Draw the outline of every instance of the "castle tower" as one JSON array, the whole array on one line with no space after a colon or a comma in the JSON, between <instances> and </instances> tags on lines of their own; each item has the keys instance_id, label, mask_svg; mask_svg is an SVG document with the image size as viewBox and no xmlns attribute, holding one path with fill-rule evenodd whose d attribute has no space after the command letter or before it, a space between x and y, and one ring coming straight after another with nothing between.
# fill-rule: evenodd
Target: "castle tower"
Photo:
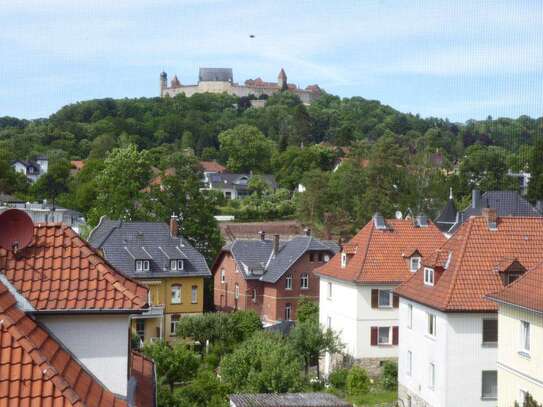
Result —
<instances>
[{"instance_id":1,"label":"castle tower","mask_svg":"<svg viewBox=\"0 0 543 407\"><path fill-rule=\"evenodd\" d=\"M278 86L282 92L288 89L287 78L287 76L283 68L282 67L278 76Z\"/></svg>"},{"instance_id":2,"label":"castle tower","mask_svg":"<svg viewBox=\"0 0 543 407\"><path fill-rule=\"evenodd\" d=\"M163 93L163 89L164 91L167 87L167 73L163 71L160 74L160 94L162 97Z\"/></svg>"}]
</instances>

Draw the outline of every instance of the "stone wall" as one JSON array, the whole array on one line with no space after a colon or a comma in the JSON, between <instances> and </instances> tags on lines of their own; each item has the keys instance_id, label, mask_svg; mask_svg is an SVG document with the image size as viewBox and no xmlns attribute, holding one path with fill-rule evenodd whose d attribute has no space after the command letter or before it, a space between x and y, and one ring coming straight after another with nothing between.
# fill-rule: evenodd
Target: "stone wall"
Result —
<instances>
[{"instance_id":1,"label":"stone wall","mask_svg":"<svg viewBox=\"0 0 543 407\"><path fill-rule=\"evenodd\" d=\"M398 384L398 405L402 407L431 407L431 405L401 384ZM409 396L411 399L411 404L409 404Z\"/></svg>"}]
</instances>

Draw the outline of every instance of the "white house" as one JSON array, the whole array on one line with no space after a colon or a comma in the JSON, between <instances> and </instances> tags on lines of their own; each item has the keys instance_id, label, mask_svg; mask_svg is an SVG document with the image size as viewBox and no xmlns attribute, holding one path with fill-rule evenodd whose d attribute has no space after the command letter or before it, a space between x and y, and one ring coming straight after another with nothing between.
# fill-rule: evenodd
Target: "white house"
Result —
<instances>
[{"instance_id":1,"label":"white house","mask_svg":"<svg viewBox=\"0 0 543 407\"><path fill-rule=\"evenodd\" d=\"M496 406L498 393L497 346L499 340L497 308L495 303L485 299L485 295L497 291L514 281L527 270L543 260L543 218L504 217L496 218L496 210L485 208L482 216L471 217L432 257L423 260L423 265L417 273L395 290L400 297L400 330L402 337L399 347L399 397L405 406L460 406L465 407Z\"/></svg>"},{"instance_id":2,"label":"white house","mask_svg":"<svg viewBox=\"0 0 543 407\"><path fill-rule=\"evenodd\" d=\"M417 270L423 258L429 256L446 240L434 224L423 217L412 220L385 220L377 213L372 220L328 263L316 271L320 278L320 323L339 333L341 341L345 344L347 353L369 370L371 374L378 374L381 361L396 358L399 335L398 324L398 298L393 295L393 289L406 280ZM325 361L325 375L331 369L330 363Z\"/></svg>"},{"instance_id":3,"label":"white house","mask_svg":"<svg viewBox=\"0 0 543 407\"><path fill-rule=\"evenodd\" d=\"M534 269L528 272L503 290L487 297L499 304L498 315L499 333L498 356L498 407L505 407L513 406L516 401L522 406L528 393L539 404L543 403L543 265L541 264Z\"/></svg>"},{"instance_id":4,"label":"white house","mask_svg":"<svg viewBox=\"0 0 543 407\"><path fill-rule=\"evenodd\" d=\"M27 177L30 182L34 182L41 176L47 173L48 169L48 161L47 157L43 156L39 156L34 160L16 160L12 162L12 166L16 172L22 173Z\"/></svg>"}]
</instances>

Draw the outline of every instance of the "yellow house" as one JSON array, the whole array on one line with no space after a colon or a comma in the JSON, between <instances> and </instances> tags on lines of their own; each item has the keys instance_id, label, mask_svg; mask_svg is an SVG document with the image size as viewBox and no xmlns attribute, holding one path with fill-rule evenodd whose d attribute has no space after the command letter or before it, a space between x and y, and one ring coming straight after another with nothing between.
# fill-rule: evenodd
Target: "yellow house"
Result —
<instances>
[{"instance_id":1,"label":"yellow house","mask_svg":"<svg viewBox=\"0 0 543 407\"><path fill-rule=\"evenodd\" d=\"M205 279L212 276L203 256L184 238L178 235L177 217L172 217L169 224L157 222L133 222L115 221L103 218L89 236L89 242L95 249L100 250L105 259L125 275L138 280L149 288L149 310L143 314L133 316L131 328L143 341L162 339L169 341L174 340L177 322L185 315L202 313L204 309L204 289Z\"/></svg>"},{"instance_id":2,"label":"yellow house","mask_svg":"<svg viewBox=\"0 0 543 407\"><path fill-rule=\"evenodd\" d=\"M528 272L498 293L488 297L499 304L498 319L498 357L497 361L498 379L498 407L512 407L516 401L522 406L526 394L530 394L538 404L543 404L543 264Z\"/></svg>"}]
</instances>

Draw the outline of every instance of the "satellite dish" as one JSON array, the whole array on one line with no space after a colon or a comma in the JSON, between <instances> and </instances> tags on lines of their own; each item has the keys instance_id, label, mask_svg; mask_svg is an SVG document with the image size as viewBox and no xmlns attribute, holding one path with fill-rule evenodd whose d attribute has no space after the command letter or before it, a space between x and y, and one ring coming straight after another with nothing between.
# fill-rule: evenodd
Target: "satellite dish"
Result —
<instances>
[{"instance_id":1,"label":"satellite dish","mask_svg":"<svg viewBox=\"0 0 543 407\"><path fill-rule=\"evenodd\" d=\"M399 210L395 212L395 218L399 220L403 219L403 215L401 211L400 212Z\"/></svg>"},{"instance_id":2,"label":"satellite dish","mask_svg":"<svg viewBox=\"0 0 543 407\"><path fill-rule=\"evenodd\" d=\"M34 225L32 220L26 212L16 209L10 209L0 214L0 247L1 247L7 250L11 250L15 252L25 248L32 242L34 231Z\"/></svg>"}]
</instances>

